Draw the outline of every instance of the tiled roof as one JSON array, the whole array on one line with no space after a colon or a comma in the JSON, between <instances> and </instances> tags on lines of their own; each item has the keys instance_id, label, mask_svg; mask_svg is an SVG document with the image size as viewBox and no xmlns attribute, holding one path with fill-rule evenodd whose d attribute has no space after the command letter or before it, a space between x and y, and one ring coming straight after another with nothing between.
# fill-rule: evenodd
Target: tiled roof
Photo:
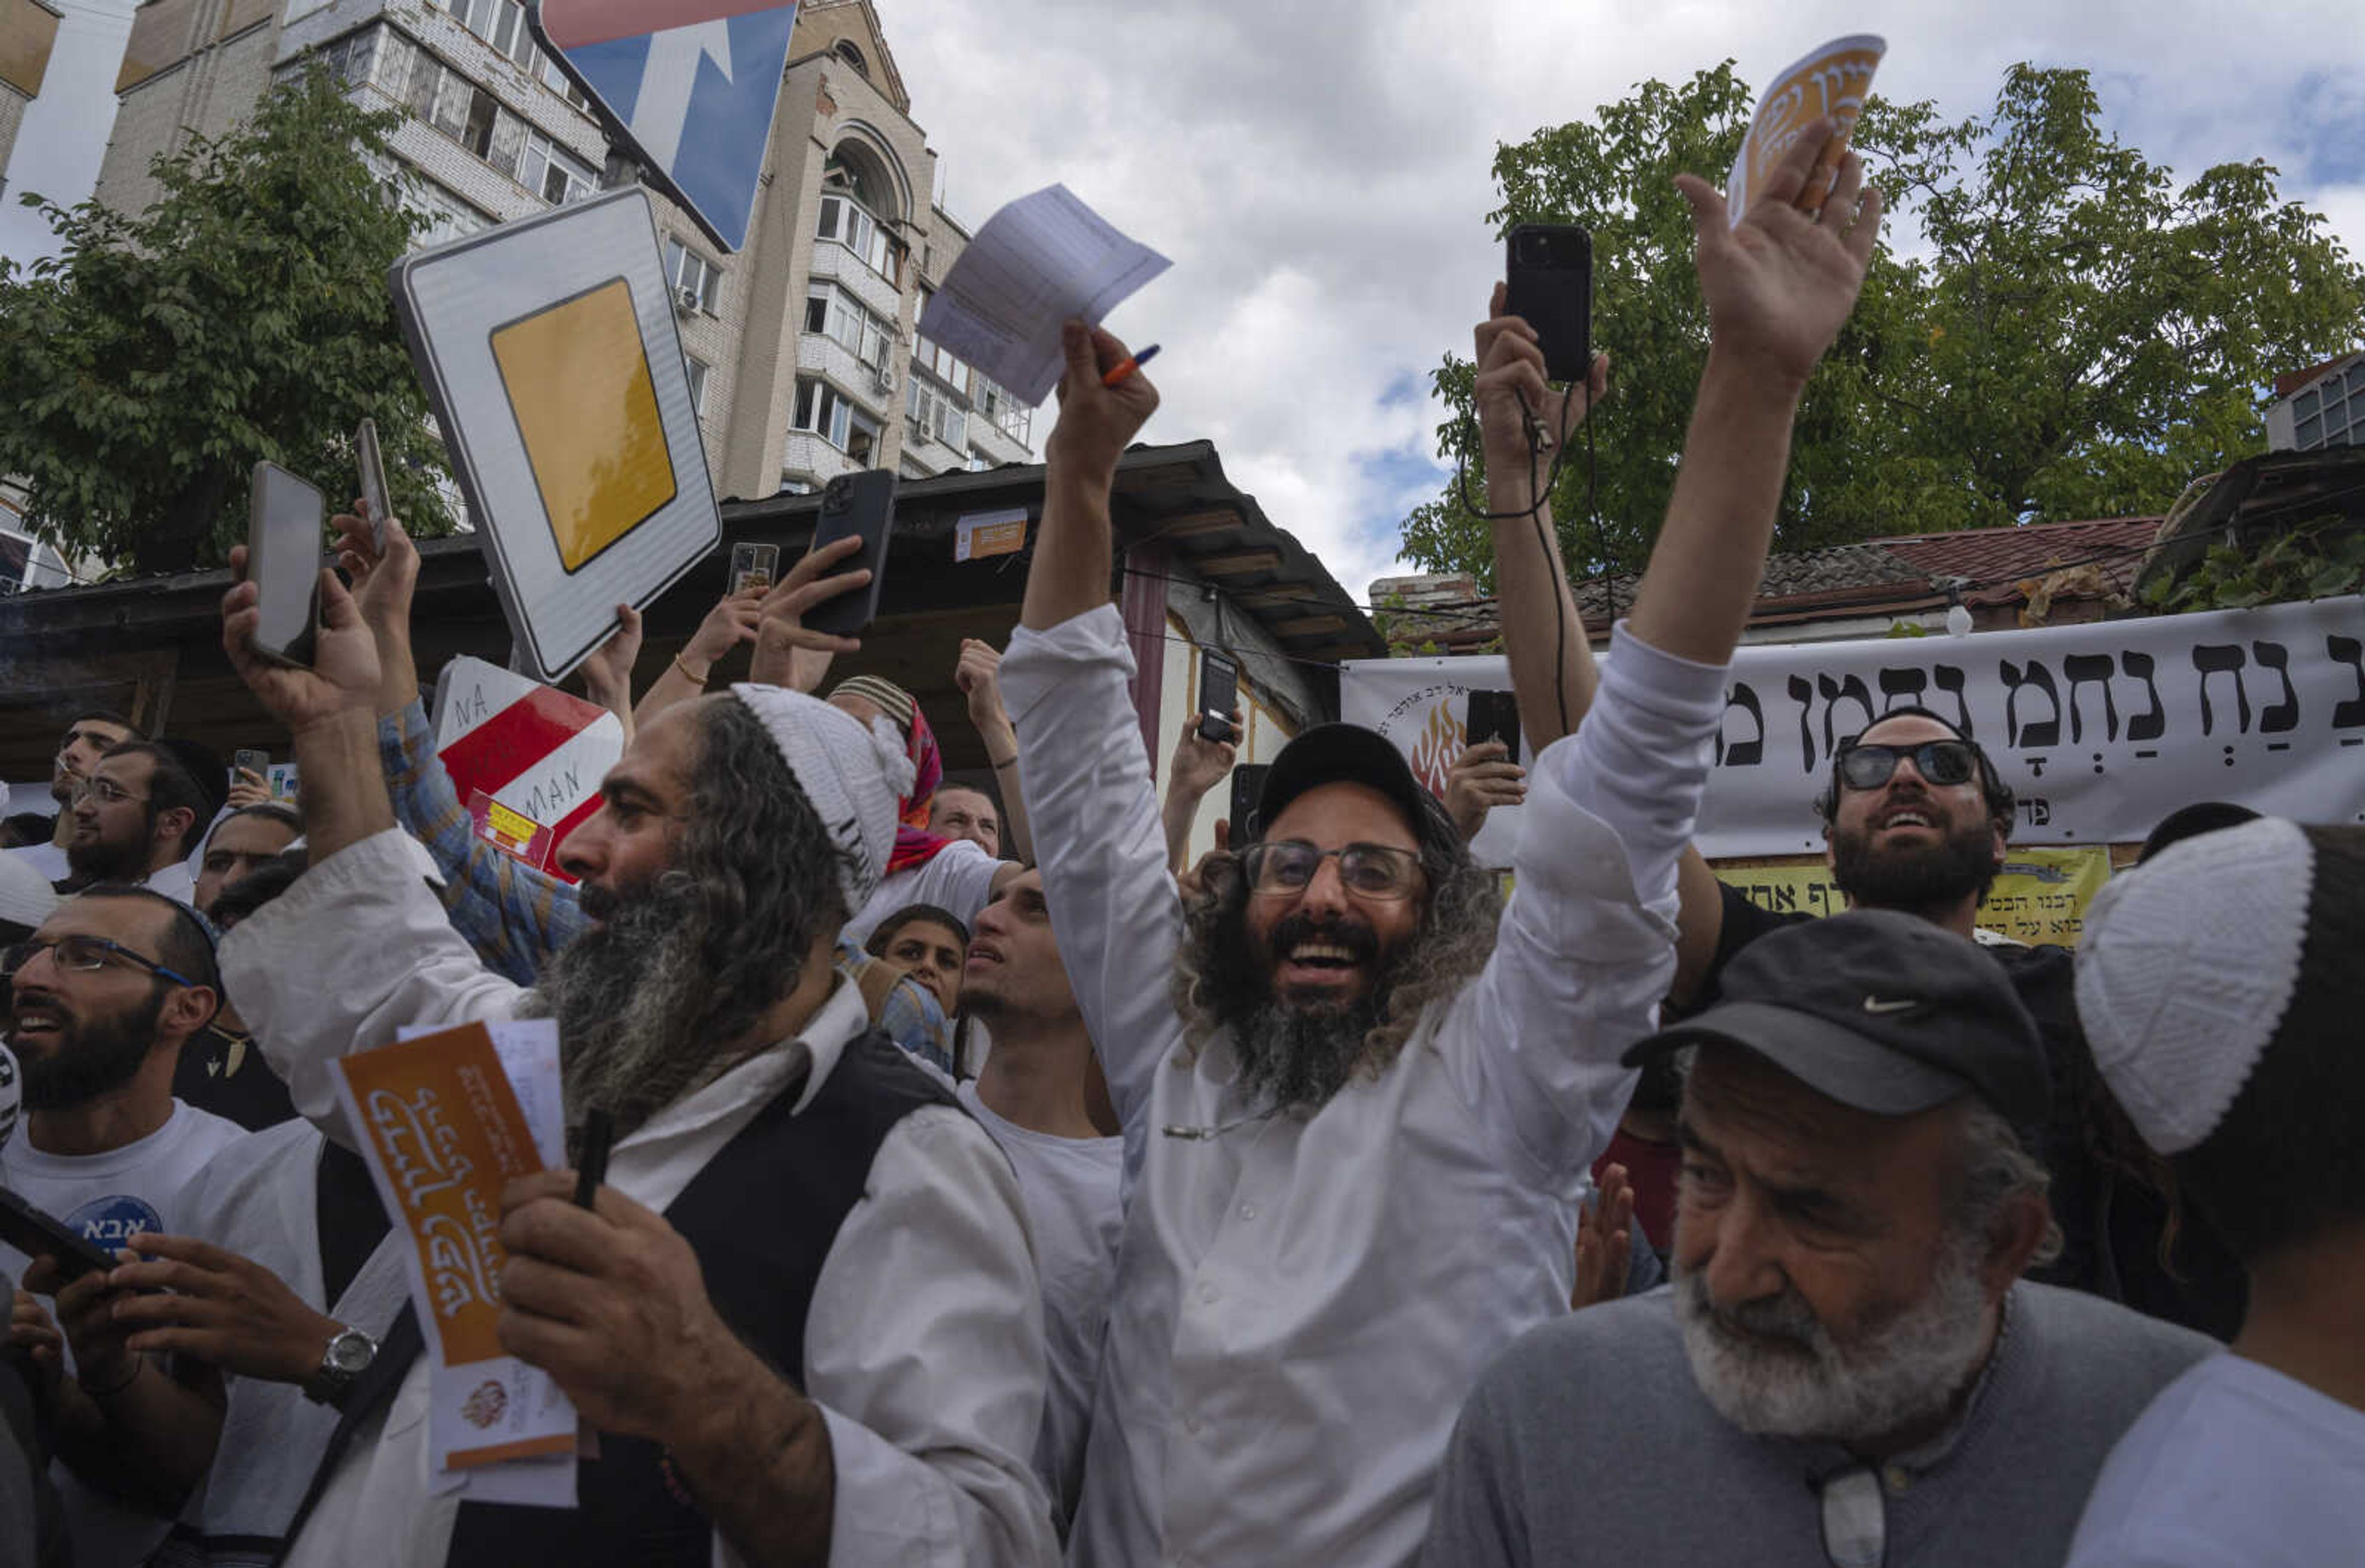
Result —
<instances>
[{"instance_id":1,"label":"tiled roof","mask_svg":"<svg viewBox=\"0 0 2365 1568\"><path fill-rule=\"evenodd\" d=\"M2126 594L2163 519L2156 516L2031 524L2015 527L1905 536L1878 542L1924 578L1964 577L1976 586L1963 593L1966 604L2008 604L2020 599L2017 582L2059 569L2090 564L2097 567L2119 593Z\"/></svg>"}]
</instances>

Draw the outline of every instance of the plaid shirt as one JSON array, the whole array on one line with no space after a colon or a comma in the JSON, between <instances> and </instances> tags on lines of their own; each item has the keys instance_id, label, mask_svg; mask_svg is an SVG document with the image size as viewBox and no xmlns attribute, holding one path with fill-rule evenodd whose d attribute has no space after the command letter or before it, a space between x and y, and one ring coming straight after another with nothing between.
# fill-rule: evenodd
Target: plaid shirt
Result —
<instances>
[{"instance_id":1,"label":"plaid shirt","mask_svg":"<svg viewBox=\"0 0 2365 1568\"><path fill-rule=\"evenodd\" d=\"M382 764L398 822L425 846L444 880L437 892L452 924L489 968L519 985L532 985L544 960L578 937L588 925L573 885L518 860L482 841L437 753L422 700L414 699L401 712L381 717L377 725ZM906 1050L947 1072L951 1072L950 1029L935 995L907 977L890 990L873 1023ZM858 967L872 961L857 946L840 939L837 969L849 984L857 982Z\"/></svg>"}]
</instances>

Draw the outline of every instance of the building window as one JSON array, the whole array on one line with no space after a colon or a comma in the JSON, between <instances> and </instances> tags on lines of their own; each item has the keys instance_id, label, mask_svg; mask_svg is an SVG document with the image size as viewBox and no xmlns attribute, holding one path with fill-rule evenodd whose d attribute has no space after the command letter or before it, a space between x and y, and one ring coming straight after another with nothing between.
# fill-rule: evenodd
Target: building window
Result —
<instances>
[{"instance_id":1,"label":"building window","mask_svg":"<svg viewBox=\"0 0 2365 1568\"><path fill-rule=\"evenodd\" d=\"M694 303L695 308L711 316L717 313L721 276L718 266L677 239L668 238L666 246L667 277L678 299Z\"/></svg>"},{"instance_id":2,"label":"building window","mask_svg":"<svg viewBox=\"0 0 2365 1568\"><path fill-rule=\"evenodd\" d=\"M902 247L869 211L846 196L825 196L821 199L817 229L818 238L833 241L846 248L876 273L899 285Z\"/></svg>"},{"instance_id":3,"label":"building window","mask_svg":"<svg viewBox=\"0 0 2365 1568\"><path fill-rule=\"evenodd\" d=\"M866 468L875 462L878 441L881 427L878 421L856 410L851 414L848 436L844 445L848 460Z\"/></svg>"},{"instance_id":4,"label":"building window","mask_svg":"<svg viewBox=\"0 0 2365 1568\"><path fill-rule=\"evenodd\" d=\"M711 367L694 355L685 354L685 364L689 397L694 415L701 417L705 414L705 396Z\"/></svg>"},{"instance_id":5,"label":"building window","mask_svg":"<svg viewBox=\"0 0 2365 1568\"><path fill-rule=\"evenodd\" d=\"M813 286L809 293L804 330L827 337L850 352L866 365L883 374L890 365L893 331L885 320L860 305L843 290L825 284Z\"/></svg>"},{"instance_id":6,"label":"building window","mask_svg":"<svg viewBox=\"0 0 2365 1568\"><path fill-rule=\"evenodd\" d=\"M596 192L597 175L587 163L565 151L541 133L529 130L525 135L517 176L519 182L554 206L584 199Z\"/></svg>"},{"instance_id":7,"label":"building window","mask_svg":"<svg viewBox=\"0 0 2365 1568\"><path fill-rule=\"evenodd\" d=\"M868 64L861 51L852 40L841 39L834 47L832 52L867 78L869 74Z\"/></svg>"},{"instance_id":8,"label":"building window","mask_svg":"<svg viewBox=\"0 0 2365 1568\"><path fill-rule=\"evenodd\" d=\"M913 356L914 363L940 377L956 389L966 389L970 367L947 350L923 336L915 339Z\"/></svg>"},{"instance_id":9,"label":"building window","mask_svg":"<svg viewBox=\"0 0 2365 1568\"><path fill-rule=\"evenodd\" d=\"M810 377L798 379L792 428L817 434L842 450L848 444L853 410L851 405L842 394L825 383Z\"/></svg>"},{"instance_id":10,"label":"building window","mask_svg":"<svg viewBox=\"0 0 2365 1568\"><path fill-rule=\"evenodd\" d=\"M1032 410L1017 400L1006 389L980 374L975 379L978 409L1002 432L1023 446L1029 442Z\"/></svg>"},{"instance_id":11,"label":"building window","mask_svg":"<svg viewBox=\"0 0 2365 1568\"><path fill-rule=\"evenodd\" d=\"M371 28L353 32L321 48L319 52L319 60L333 75L349 85L358 86L369 84L384 28Z\"/></svg>"},{"instance_id":12,"label":"building window","mask_svg":"<svg viewBox=\"0 0 2365 1568\"><path fill-rule=\"evenodd\" d=\"M958 451L965 449L967 435L967 415L955 398L945 389L915 377L910 384L907 394L907 420L914 440L935 440Z\"/></svg>"}]
</instances>

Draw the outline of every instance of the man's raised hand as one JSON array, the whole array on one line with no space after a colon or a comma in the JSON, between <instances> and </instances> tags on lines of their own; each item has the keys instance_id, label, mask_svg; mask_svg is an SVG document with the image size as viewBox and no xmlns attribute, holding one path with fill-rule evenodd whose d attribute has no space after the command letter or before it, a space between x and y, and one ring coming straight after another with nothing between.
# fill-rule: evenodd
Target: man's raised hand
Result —
<instances>
[{"instance_id":1,"label":"man's raised hand","mask_svg":"<svg viewBox=\"0 0 2365 1568\"><path fill-rule=\"evenodd\" d=\"M353 511L331 517L337 566L344 571L364 620L374 631L397 633L405 639L420 565L417 548L394 515L384 520L382 550L379 546L380 532L364 499L355 501Z\"/></svg>"},{"instance_id":2,"label":"man's raised hand","mask_svg":"<svg viewBox=\"0 0 2365 1568\"><path fill-rule=\"evenodd\" d=\"M257 650L254 641L261 618L258 586L246 578L246 547L239 544L230 551L234 583L222 600L223 646L231 665L268 711L293 735L354 714L374 722L381 668L376 644L355 600L332 570L323 568L319 577L324 623L317 637L313 665L309 669L275 660Z\"/></svg>"},{"instance_id":3,"label":"man's raised hand","mask_svg":"<svg viewBox=\"0 0 2365 1568\"><path fill-rule=\"evenodd\" d=\"M1062 344L1068 364L1058 389L1059 412L1046 446L1047 463L1068 476L1102 482L1114 474L1118 459L1159 406L1160 395L1143 373L1135 370L1111 388L1102 379L1130 355L1126 346L1107 330L1071 319L1062 327Z\"/></svg>"},{"instance_id":4,"label":"man's raised hand","mask_svg":"<svg viewBox=\"0 0 2365 1568\"><path fill-rule=\"evenodd\" d=\"M1878 231L1883 202L1877 190L1864 187L1862 161L1852 150L1842 159L1818 214L1804 213L1796 205L1821 177L1814 167L1837 126L1827 118L1806 129L1736 225L1730 224L1725 196L1698 176L1679 175L1675 184L1691 208L1696 232L1696 262L1710 319L1712 353L1766 378L1769 386L1799 390L1854 308Z\"/></svg>"},{"instance_id":5,"label":"man's raised hand","mask_svg":"<svg viewBox=\"0 0 2365 1568\"><path fill-rule=\"evenodd\" d=\"M1531 461L1548 466L1552 451L1581 424L1608 390L1608 354L1595 354L1585 384L1556 391L1546 379L1544 356L1535 329L1522 318L1507 314L1508 286L1499 281L1494 287L1487 317L1474 330L1474 398L1489 483L1525 478ZM1536 420L1532 439L1529 420L1530 412Z\"/></svg>"},{"instance_id":6,"label":"man's raised hand","mask_svg":"<svg viewBox=\"0 0 2365 1568\"><path fill-rule=\"evenodd\" d=\"M815 685L832 655L859 651L860 640L806 628L802 614L828 599L868 585L872 575L867 567L824 577L823 573L857 554L863 545L859 536L849 536L809 551L761 600L751 680L808 691L812 686L800 678L797 655L808 655Z\"/></svg>"}]
</instances>

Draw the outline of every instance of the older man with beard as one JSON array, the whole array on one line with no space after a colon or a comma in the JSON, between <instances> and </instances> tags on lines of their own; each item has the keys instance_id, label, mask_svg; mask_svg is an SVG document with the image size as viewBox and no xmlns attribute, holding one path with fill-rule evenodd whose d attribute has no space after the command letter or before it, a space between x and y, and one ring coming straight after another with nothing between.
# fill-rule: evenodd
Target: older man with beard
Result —
<instances>
[{"instance_id":1,"label":"older man with beard","mask_svg":"<svg viewBox=\"0 0 2365 1568\"><path fill-rule=\"evenodd\" d=\"M313 671L267 663L253 649L255 590L242 582L225 599L225 644L235 666L294 735L313 866L290 891L240 925L224 945L230 987L304 1114L338 1138L330 1061L390 1041L400 1026L548 1014L557 1022L570 1126L596 1105L614 1114L618 1140L594 1211L573 1206L569 1171L516 1182L505 1196L502 1344L551 1373L600 1437L570 1511L467 1503L429 1487L426 1366L400 1320L358 1384L290 1540L288 1562L414 1568L547 1563L1043 1563L1057 1555L1048 1500L1029 1467L1045 1392L1042 1315L1015 1177L989 1137L867 1021L861 996L830 968L835 931L880 878L893 836L902 751L892 734L801 694L757 686L679 704L640 728L564 854L595 925L549 961L531 991L485 969L412 870L379 770L375 711L380 674L371 633L333 572L321 575L326 620Z\"/></svg>"},{"instance_id":2,"label":"older man with beard","mask_svg":"<svg viewBox=\"0 0 2365 1568\"><path fill-rule=\"evenodd\" d=\"M1281 752L1262 789L1257 841L1211 865L1187 912L1171 879L1149 761L1130 699L1127 631L1112 602L1111 492L1118 459L1158 400L1139 373L1104 382L1126 352L1112 336L1072 323L1037 552L1003 675L1053 925L1124 1129L1127 1215L1071 1557L1077 1562L1405 1562L1418 1551L1452 1410L1490 1356L1524 1328L1568 1311L1576 1217L1586 1174L1632 1084L1616 1052L1647 1029L1672 972L1676 857L1690 833L1723 702L1725 668L1764 564L1802 384L1851 310L1879 218L1850 158L1820 222L1793 208L1821 140L1810 136L1736 230L1705 185L1697 256L1714 339L1674 498L1634 610L1583 729L1536 758L1514 901L1504 910L1451 822L1384 738L1349 725L1313 728ZM1556 395L1526 322L1488 322L1477 388L1499 540L1539 525L1542 498L1518 487L1604 385ZM1552 697L1554 648L1521 632L1510 652L1523 711Z\"/></svg>"},{"instance_id":3,"label":"older man with beard","mask_svg":"<svg viewBox=\"0 0 2365 1568\"><path fill-rule=\"evenodd\" d=\"M2054 1112L2037 1147L2054 1178L2054 1204L2065 1238L2059 1255L2034 1271L2044 1282L2088 1291L2225 1339L2241 1322L2243 1272L2209 1220L2182 1209L2146 1171L2155 1165L2107 1105L2075 1007L2072 948L2052 945L2023 945L1979 930L1977 913L2006 859L2015 811L2014 793L1983 747L1946 719L1925 708L1900 705L1841 745L1815 808L1823 823L1833 878L1855 909L1900 910L1973 943L2004 973L2036 1022L2052 1080ZM1715 1000L1725 966L1754 941L1810 916L1768 912L1715 879L1694 854L1684 869L1684 951L1671 1001L1687 1007Z\"/></svg>"},{"instance_id":4,"label":"older man with beard","mask_svg":"<svg viewBox=\"0 0 2365 1568\"><path fill-rule=\"evenodd\" d=\"M1440 1484L1426 1562L1446 1568L1657 1562L1699 1568L2019 1568L2060 1561L2102 1460L2151 1398L2212 1348L2206 1338L2081 1294L2019 1280L2052 1240L2044 1173L2018 1130L2042 1124L2049 1092L2033 1023L2001 972L1970 945L1903 913L1864 911L1773 934L1734 960L1720 1006L1632 1047L1627 1063L1693 1051L1678 1126L1685 1152L1670 1289L1591 1310L1535 1331L1489 1368L1462 1415Z\"/></svg>"}]
</instances>

